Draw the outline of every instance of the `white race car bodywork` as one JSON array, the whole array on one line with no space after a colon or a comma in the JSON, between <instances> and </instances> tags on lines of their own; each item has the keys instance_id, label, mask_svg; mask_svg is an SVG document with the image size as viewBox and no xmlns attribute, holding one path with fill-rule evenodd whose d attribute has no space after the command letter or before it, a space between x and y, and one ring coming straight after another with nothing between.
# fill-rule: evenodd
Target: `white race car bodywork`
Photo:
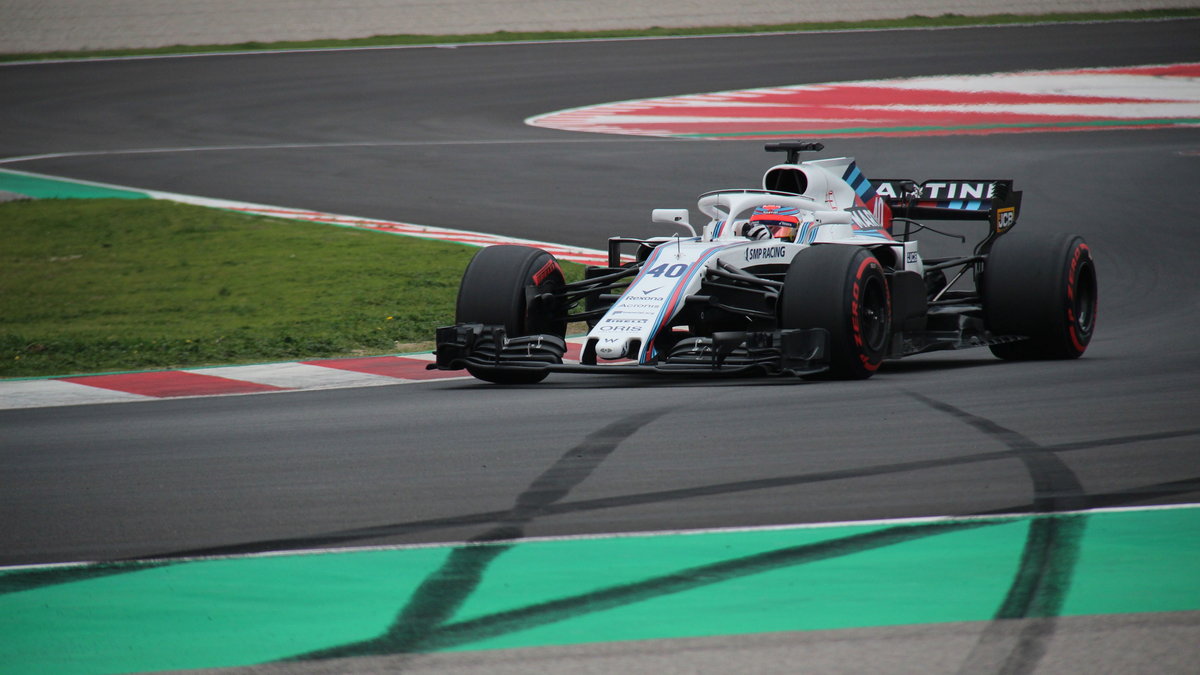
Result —
<instances>
[{"instance_id":1,"label":"white race car bodywork","mask_svg":"<svg viewBox=\"0 0 1200 675\"><path fill-rule=\"evenodd\" d=\"M873 211L865 207L857 193L840 177L855 164L850 157L774 166L764 176L764 190L721 190L703 194L698 201L699 211L710 218L698 236L654 239L662 243L655 247L628 289L588 334L587 339L594 342L597 357L604 360L635 359L643 365L656 359L654 337L675 318L686 298L696 295L708 272L723 265L741 270L765 264L788 265L798 252L812 245L833 244L892 249L892 260L902 261L903 269L923 274L918 242L903 242L893 239ZM798 208L800 222L794 242L772 239L752 240L740 234L756 208L769 205ZM682 218L683 210L663 210L656 210L662 222L671 222L694 233L696 228ZM807 187L800 195L766 188L785 180Z\"/></svg>"},{"instance_id":2,"label":"white race car bodywork","mask_svg":"<svg viewBox=\"0 0 1200 675\"><path fill-rule=\"evenodd\" d=\"M465 270L456 307L456 324L438 328L435 369L466 369L477 378L500 384L532 384L552 373L656 373L707 377L762 374L860 379L872 376L884 361L932 351L986 346L1003 359L1078 358L1086 348L1095 326L1096 275L1089 248L1081 236L1052 233L1006 236L1018 220L1021 198L1011 179L867 179L850 157L799 162L800 153L823 150L821 143L796 141L767 144L767 152L788 152L787 162L767 169L760 188L718 190L701 195L696 206L706 221L697 229L686 209L655 209L651 219L681 230L674 236L609 238L607 265L586 267L582 279L570 281L550 252L529 246L496 246L481 250ZM966 241L964 237L930 228L917 220L977 221L988 226L970 253L924 260L913 234L928 231ZM576 321L591 326L577 360L567 360L566 327Z\"/></svg>"}]
</instances>

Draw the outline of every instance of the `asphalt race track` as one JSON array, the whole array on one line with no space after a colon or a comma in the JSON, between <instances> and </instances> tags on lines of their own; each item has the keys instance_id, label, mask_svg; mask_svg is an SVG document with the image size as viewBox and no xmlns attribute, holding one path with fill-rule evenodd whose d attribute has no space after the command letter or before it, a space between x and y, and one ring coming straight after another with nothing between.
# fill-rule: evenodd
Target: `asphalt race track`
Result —
<instances>
[{"instance_id":1,"label":"asphalt race track","mask_svg":"<svg viewBox=\"0 0 1200 675\"><path fill-rule=\"evenodd\" d=\"M865 382L808 382L768 379L709 382L554 375L538 386L505 388L464 380L359 389L0 411L0 565L479 540L504 524L508 539L1002 513L1042 513L1200 502L1200 287L1193 262L1200 250L1194 191L1200 180L1200 129L1171 129L824 141L833 154L854 156L868 174L911 177L1013 177L1025 195L1020 227L1081 233L1096 255L1100 287L1099 331L1084 359L1072 362L1004 363L984 350L937 354L890 364ZM483 231L600 248L608 236L649 234L653 207L690 207L703 190L754 184L770 161L758 141L696 142L561 132L522 125L532 115L607 101L788 84L942 74L1200 61L1200 20L1148 23L357 51L0 66L0 167L145 188ZM1085 672L1104 667L1186 673L1200 654L1200 612L1063 618L1027 611L989 622L752 635L403 658L378 653L345 669L450 668L496 673L580 669L696 672L705 668L821 672ZM295 662L254 672L298 672Z\"/></svg>"}]
</instances>

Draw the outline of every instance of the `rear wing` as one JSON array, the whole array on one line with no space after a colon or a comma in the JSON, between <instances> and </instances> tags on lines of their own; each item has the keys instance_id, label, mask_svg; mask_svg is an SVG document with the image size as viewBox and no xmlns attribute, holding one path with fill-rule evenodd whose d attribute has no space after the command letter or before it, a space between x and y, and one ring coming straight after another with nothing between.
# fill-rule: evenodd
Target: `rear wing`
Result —
<instances>
[{"instance_id":1,"label":"rear wing","mask_svg":"<svg viewBox=\"0 0 1200 675\"><path fill-rule=\"evenodd\" d=\"M894 217L918 220L987 220L996 234L1001 234L1015 225L1020 210L1021 192L1012 190L1013 181L1008 179L932 179L922 183L900 179L871 180L876 193L886 201Z\"/></svg>"}]
</instances>

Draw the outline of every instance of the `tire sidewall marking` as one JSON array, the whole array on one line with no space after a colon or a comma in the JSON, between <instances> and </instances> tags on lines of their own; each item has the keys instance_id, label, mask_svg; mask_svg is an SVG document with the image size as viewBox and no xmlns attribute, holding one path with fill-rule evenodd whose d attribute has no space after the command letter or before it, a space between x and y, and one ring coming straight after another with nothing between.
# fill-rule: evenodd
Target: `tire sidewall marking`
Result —
<instances>
[{"instance_id":1,"label":"tire sidewall marking","mask_svg":"<svg viewBox=\"0 0 1200 675\"><path fill-rule=\"evenodd\" d=\"M1090 250L1086 244L1080 243L1074 246L1067 281L1067 303L1066 314L1068 329L1068 335L1074 349L1079 353L1083 353L1087 346L1081 339L1080 335L1078 318L1075 314L1075 299L1082 265L1085 255L1090 262ZM1092 307L1090 311L1093 315L1092 322L1096 308ZM1087 333L1090 337L1090 329Z\"/></svg>"},{"instance_id":2,"label":"tire sidewall marking","mask_svg":"<svg viewBox=\"0 0 1200 675\"><path fill-rule=\"evenodd\" d=\"M862 301L862 294L865 288L865 277L868 270L881 268L878 262L873 256L868 256L859 265L856 271L852 288L851 307L851 330L856 350L856 356L863 368L871 372L876 371L882 363L883 351L880 351L878 360L872 360L866 353L866 343L864 339L860 317L860 309ZM890 306L890 291L884 283L885 302Z\"/></svg>"}]
</instances>

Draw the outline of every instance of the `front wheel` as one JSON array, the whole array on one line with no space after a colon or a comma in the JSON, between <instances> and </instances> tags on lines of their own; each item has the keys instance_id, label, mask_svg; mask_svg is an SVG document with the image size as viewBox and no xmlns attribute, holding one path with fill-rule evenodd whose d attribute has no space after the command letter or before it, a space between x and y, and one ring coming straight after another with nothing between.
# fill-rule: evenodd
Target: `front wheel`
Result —
<instances>
[{"instance_id":1,"label":"front wheel","mask_svg":"<svg viewBox=\"0 0 1200 675\"><path fill-rule=\"evenodd\" d=\"M542 298L546 294L555 294L562 290L565 282L561 268L552 254L537 248L513 245L496 245L479 250L464 272L456 304L456 323L478 323L488 325L503 325L509 337L543 334L565 337L566 321L556 317L556 307ZM479 379L499 384L531 384L543 380L549 373L543 369L497 369L468 366L467 371Z\"/></svg>"},{"instance_id":2,"label":"front wheel","mask_svg":"<svg viewBox=\"0 0 1200 675\"><path fill-rule=\"evenodd\" d=\"M881 263L867 250L856 246L828 244L807 248L795 256L787 272L780 307L780 328L823 328L829 332L830 376L842 379L866 379L877 371L886 354L891 324L890 294Z\"/></svg>"},{"instance_id":3,"label":"front wheel","mask_svg":"<svg viewBox=\"0 0 1200 675\"><path fill-rule=\"evenodd\" d=\"M982 294L986 326L996 336L1025 336L1025 340L991 345L991 351L1000 358L1011 360L1042 359L1074 359L1082 355L1090 342L1095 328L1098 293L1096 271L1089 247L1081 236L1067 234L1021 233L1007 235L995 241L985 263L982 281Z\"/></svg>"}]
</instances>

